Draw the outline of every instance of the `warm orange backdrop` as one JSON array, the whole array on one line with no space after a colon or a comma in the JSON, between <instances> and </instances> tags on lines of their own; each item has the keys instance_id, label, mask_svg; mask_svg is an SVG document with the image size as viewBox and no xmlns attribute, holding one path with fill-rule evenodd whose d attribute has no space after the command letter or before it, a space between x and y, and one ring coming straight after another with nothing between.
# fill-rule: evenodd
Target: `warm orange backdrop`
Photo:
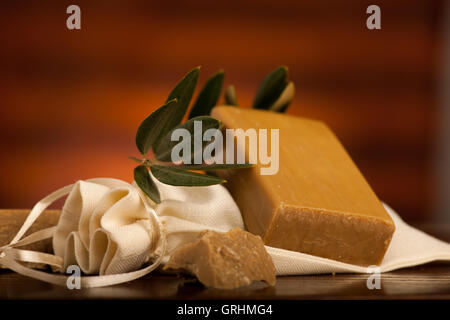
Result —
<instances>
[{"instance_id":1,"label":"warm orange backdrop","mask_svg":"<svg viewBox=\"0 0 450 320\"><path fill-rule=\"evenodd\" d=\"M126 156L137 155L133 137L140 121L163 102L172 86L190 68L202 64L201 81L221 67L226 70L226 83L236 85L239 103L249 105L259 82L266 72L281 64L288 65L297 89L296 99L288 113L321 119L327 122L340 138L379 196L410 219L431 217L433 182L431 168L436 112L435 84L439 58L440 1L401 0L397 1L304 1L292 0L270 1L139 1L11 1L0 3L0 178L0 207L11 208L31 207L33 203L56 188L84 178L103 176L131 180L134 165ZM382 9L382 30L370 31L365 28L366 9L369 4L378 4ZM66 6L77 3L82 9L82 31L66 30Z\"/></svg>"}]
</instances>

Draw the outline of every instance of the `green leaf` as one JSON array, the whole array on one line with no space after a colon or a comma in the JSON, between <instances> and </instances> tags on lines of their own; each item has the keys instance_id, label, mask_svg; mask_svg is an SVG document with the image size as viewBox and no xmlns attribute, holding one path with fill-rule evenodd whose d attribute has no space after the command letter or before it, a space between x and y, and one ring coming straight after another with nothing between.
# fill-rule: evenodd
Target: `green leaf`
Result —
<instances>
[{"instance_id":1,"label":"green leaf","mask_svg":"<svg viewBox=\"0 0 450 320\"><path fill-rule=\"evenodd\" d=\"M200 67L196 67L187 73L177 84L172 90L167 99L166 102L172 101L173 99L177 99L177 104L174 108L174 111L170 117L164 121L164 126L157 137L154 143L154 147L159 145L161 139L173 128L181 122L186 112L196 86L198 80Z\"/></svg>"},{"instance_id":2,"label":"green leaf","mask_svg":"<svg viewBox=\"0 0 450 320\"><path fill-rule=\"evenodd\" d=\"M226 89L224 97L225 97L225 101L226 105L235 106L237 106L237 99L236 95L235 88L233 85L229 85Z\"/></svg>"},{"instance_id":3,"label":"green leaf","mask_svg":"<svg viewBox=\"0 0 450 320\"><path fill-rule=\"evenodd\" d=\"M275 102L269 109L269 110L279 112L281 113L285 112L288 107L292 101L294 97L295 93L295 87L293 83L294 82L289 82L288 84L280 96Z\"/></svg>"},{"instance_id":4,"label":"green leaf","mask_svg":"<svg viewBox=\"0 0 450 320\"><path fill-rule=\"evenodd\" d=\"M160 203L161 201L159 192L157 187L150 175L146 166L139 166L134 169L134 179L142 191L152 200L156 203Z\"/></svg>"},{"instance_id":5,"label":"green leaf","mask_svg":"<svg viewBox=\"0 0 450 320\"><path fill-rule=\"evenodd\" d=\"M280 66L267 75L259 87L253 103L253 108L260 109L268 109L280 96L284 90L287 85L287 68L284 66Z\"/></svg>"},{"instance_id":6,"label":"green leaf","mask_svg":"<svg viewBox=\"0 0 450 320\"><path fill-rule=\"evenodd\" d=\"M176 98L179 102L180 113L173 120L174 125L170 129L177 125L182 121L183 117L186 112L196 87L200 71L200 67L196 67L187 73L178 83L172 90L167 99L169 101Z\"/></svg>"},{"instance_id":7,"label":"green leaf","mask_svg":"<svg viewBox=\"0 0 450 320\"><path fill-rule=\"evenodd\" d=\"M221 70L207 80L195 102L193 107L189 115L189 119L199 116L205 115L209 115L213 107L216 105L219 98L223 83L224 77L224 72L225 71Z\"/></svg>"},{"instance_id":8,"label":"green leaf","mask_svg":"<svg viewBox=\"0 0 450 320\"><path fill-rule=\"evenodd\" d=\"M188 107L197 83L200 67L198 67L193 69L184 76L171 92L165 104L150 115L141 123L136 136L136 143L140 152L144 155L148 152L151 147L158 145L162 137L164 137L170 130L181 122Z\"/></svg>"},{"instance_id":9,"label":"green leaf","mask_svg":"<svg viewBox=\"0 0 450 320\"><path fill-rule=\"evenodd\" d=\"M195 121L200 121L202 125L201 140L205 131L212 128L215 129L221 129L221 122L209 116L200 116L191 119L182 124L177 126L167 133L158 146L154 148L155 154L156 159L160 161L165 161L172 162L171 155L172 148L180 142L178 141L171 141L171 136L174 130L179 129L184 129L188 130L191 136L191 162L193 162L194 156L194 138L195 140L194 131L194 127ZM212 142L208 141L200 141L202 144L202 150L208 144Z\"/></svg>"},{"instance_id":10,"label":"green leaf","mask_svg":"<svg viewBox=\"0 0 450 320\"><path fill-rule=\"evenodd\" d=\"M145 155L150 149L160 138L163 132L168 132L172 128L170 121L179 111L179 106L177 100L173 99L155 111L146 118L140 125L137 131L136 137L135 141L138 148L142 155Z\"/></svg>"},{"instance_id":11,"label":"green leaf","mask_svg":"<svg viewBox=\"0 0 450 320\"><path fill-rule=\"evenodd\" d=\"M253 164L209 164L203 163L205 164L201 164L197 165L195 164L189 165L174 165L170 167L188 170L218 170L235 169L239 169L250 168L254 166Z\"/></svg>"},{"instance_id":12,"label":"green leaf","mask_svg":"<svg viewBox=\"0 0 450 320\"><path fill-rule=\"evenodd\" d=\"M158 165L151 165L150 169L154 177L163 183L175 186L206 186L224 183L226 181L220 178L216 177L188 171L171 167Z\"/></svg>"}]
</instances>

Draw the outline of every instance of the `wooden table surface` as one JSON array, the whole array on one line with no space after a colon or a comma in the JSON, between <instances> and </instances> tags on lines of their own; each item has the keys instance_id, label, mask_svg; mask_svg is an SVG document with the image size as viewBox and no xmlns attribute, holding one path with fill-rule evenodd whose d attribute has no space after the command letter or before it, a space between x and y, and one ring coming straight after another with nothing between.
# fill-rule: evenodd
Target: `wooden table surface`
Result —
<instances>
[{"instance_id":1,"label":"wooden table surface","mask_svg":"<svg viewBox=\"0 0 450 320\"><path fill-rule=\"evenodd\" d=\"M0 270L0 299L450 299L450 262L435 262L429 264L390 272L381 275L381 289L369 290L366 285L368 275L364 274L313 275L309 276L288 276L278 277L276 287L269 287L263 283L256 283L249 287L232 290L221 290L204 288L194 279L154 273L131 282L110 287L72 290L25 277L8 270ZM444 225L422 224L417 227L443 240L450 241L450 225ZM0 211L0 226L7 218L1 219L3 211ZM24 217L27 211L19 212ZM19 218L17 226L21 223Z\"/></svg>"}]
</instances>

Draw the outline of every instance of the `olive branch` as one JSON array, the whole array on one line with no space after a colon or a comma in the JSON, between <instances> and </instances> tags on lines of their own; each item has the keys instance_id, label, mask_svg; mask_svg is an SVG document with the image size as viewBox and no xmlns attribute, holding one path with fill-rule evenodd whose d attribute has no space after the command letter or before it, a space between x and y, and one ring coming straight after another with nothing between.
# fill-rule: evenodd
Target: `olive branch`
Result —
<instances>
[{"instance_id":1,"label":"olive branch","mask_svg":"<svg viewBox=\"0 0 450 320\"><path fill-rule=\"evenodd\" d=\"M154 178L163 183L175 186L206 186L224 183L224 179L210 173L215 170L250 168L253 164L183 164L174 164L171 159L171 150L178 143L171 140L172 132L177 129L184 128L193 136L194 128L194 122L200 121L202 125L202 134L209 129L222 129L222 123L209 115L212 109L217 103L221 93L225 74L221 69L207 80L197 97L190 111L187 122L181 123L187 111L197 84L201 67L196 67L187 73L175 86L170 93L165 103L143 120L137 131L135 141L142 158L129 157L140 164L134 170L134 180L145 194L156 203L161 203L160 193L153 179ZM287 81L287 68L282 66L277 68L267 75L260 85L254 99L253 108L281 112L285 111L294 97L294 84ZM234 86L230 85L226 88L224 96L226 104L236 106L238 105ZM207 141L202 141L202 150L209 144L215 142ZM207 171L207 174L192 171ZM195 153L190 155L194 159ZM194 140L191 144L193 149Z\"/></svg>"}]
</instances>

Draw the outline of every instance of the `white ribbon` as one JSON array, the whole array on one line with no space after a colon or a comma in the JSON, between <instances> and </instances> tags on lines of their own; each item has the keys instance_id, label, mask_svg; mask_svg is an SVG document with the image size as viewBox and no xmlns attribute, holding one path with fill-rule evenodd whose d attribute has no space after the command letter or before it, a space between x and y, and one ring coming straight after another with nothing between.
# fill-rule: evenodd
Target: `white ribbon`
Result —
<instances>
[{"instance_id":1,"label":"white ribbon","mask_svg":"<svg viewBox=\"0 0 450 320\"><path fill-rule=\"evenodd\" d=\"M239 209L228 191L221 185L202 187L174 187L155 180L161 196L161 203L156 205L135 185L119 180L107 178L98 178L78 182L59 189L38 202L31 211L17 234L9 244L0 248L0 264L23 275L58 285L67 285L68 276L48 273L24 266L21 262L33 262L48 264L56 271L62 271L69 266L76 263L84 273L94 275L81 277L81 287L96 287L112 285L137 279L155 270L160 264L165 263L172 252L179 246L193 240L202 230L212 230L224 232L237 227L245 228ZM35 220L55 201L68 194L57 226L38 231L26 237L23 237ZM19 247L49 238L53 239L53 248L55 255L19 249ZM149 265L134 272L149 261L153 262Z\"/></svg>"},{"instance_id":2,"label":"white ribbon","mask_svg":"<svg viewBox=\"0 0 450 320\"><path fill-rule=\"evenodd\" d=\"M30 262L47 264L57 269L62 270L64 265L64 260L60 257L55 255L39 252L17 249L18 247L53 237L56 227L47 228L36 232L24 238L22 238L27 231L44 210L50 206L53 202L70 193L74 186L74 183L57 190L38 202L33 208L20 229L16 235L9 244L0 248L0 264L20 274L53 284L66 286L69 276L48 273L27 267L18 262ZM155 227L157 242L156 248L150 256L151 264L139 270L130 272L115 274L95 276L81 276L81 287L99 287L117 284L137 279L155 270L161 263L166 251L166 233L158 216L145 199L142 200L153 221L153 226ZM101 185L110 186L113 179L98 178L86 180L86 182L96 183Z\"/></svg>"}]
</instances>

